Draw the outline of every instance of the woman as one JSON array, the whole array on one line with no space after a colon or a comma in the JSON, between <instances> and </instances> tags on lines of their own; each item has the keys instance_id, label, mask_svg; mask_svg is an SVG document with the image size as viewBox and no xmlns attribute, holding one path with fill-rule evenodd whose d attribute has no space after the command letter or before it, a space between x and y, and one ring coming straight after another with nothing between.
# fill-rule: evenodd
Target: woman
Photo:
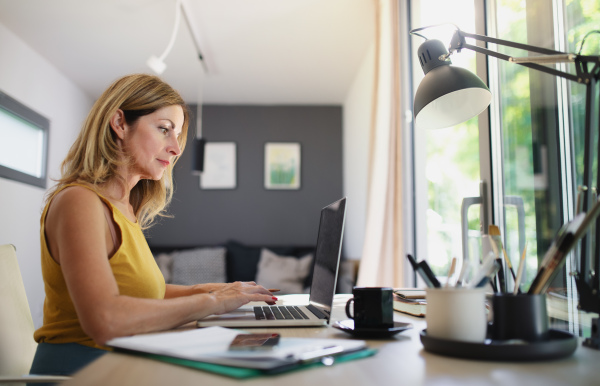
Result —
<instances>
[{"instance_id":1,"label":"woman","mask_svg":"<svg viewBox=\"0 0 600 386\"><path fill-rule=\"evenodd\" d=\"M178 93L157 77L139 74L123 77L111 85L95 103L79 135L62 164L62 177L48 194L41 220L42 271L45 285L44 324L33 334L38 346L31 370L32 374L70 374L107 351L104 343L115 337L169 329L209 315L225 313L250 301L264 301L272 304L276 298L266 289L252 282L187 286L166 285L142 233L157 215L162 215L172 196L172 168L185 147L189 118L184 102Z\"/></svg>"}]
</instances>

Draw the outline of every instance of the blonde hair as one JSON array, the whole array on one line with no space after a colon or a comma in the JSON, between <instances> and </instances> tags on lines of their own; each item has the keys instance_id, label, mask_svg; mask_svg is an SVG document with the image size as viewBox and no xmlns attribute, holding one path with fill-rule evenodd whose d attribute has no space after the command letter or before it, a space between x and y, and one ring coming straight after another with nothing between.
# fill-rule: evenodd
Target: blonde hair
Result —
<instances>
[{"instance_id":1,"label":"blonde hair","mask_svg":"<svg viewBox=\"0 0 600 386\"><path fill-rule=\"evenodd\" d=\"M95 187L113 178L118 179L124 186L125 182L117 173L117 168L129 162L115 141L115 135L110 126L110 119L119 109L123 110L127 124L133 126L139 118L167 106L178 105L182 107L184 115L182 131L177 140L182 152L185 147L189 122L189 115L184 101L177 91L157 77L144 74L135 74L119 78L104 92L94 104L78 136L61 165L61 178L57 180L57 185L49 191L46 199L47 203L58 189L70 183L85 182ZM172 198L173 192L172 172L179 155L168 167L160 180L140 180L130 192L130 201L137 219L143 230L151 226L156 216L166 216L165 210Z\"/></svg>"}]
</instances>

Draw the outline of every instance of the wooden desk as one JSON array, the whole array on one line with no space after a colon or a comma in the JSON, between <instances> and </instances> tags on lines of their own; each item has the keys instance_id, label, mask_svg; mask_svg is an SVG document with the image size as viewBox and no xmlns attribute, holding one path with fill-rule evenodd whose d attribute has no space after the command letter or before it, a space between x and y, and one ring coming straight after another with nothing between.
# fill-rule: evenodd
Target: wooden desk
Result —
<instances>
[{"instance_id":1,"label":"wooden desk","mask_svg":"<svg viewBox=\"0 0 600 386\"><path fill-rule=\"evenodd\" d=\"M414 328L399 334L389 340L369 340L369 347L378 348L379 352L373 357L323 367L297 371L275 376L266 376L241 381L205 372L133 356L115 353L109 353L83 369L63 385L235 385L283 385L287 386L304 385L381 385L389 383L407 385L522 385L526 386L581 385L600 385L600 352L580 345L572 356L561 360L532 363L517 363L474 361L441 356L424 351L418 333L426 327L425 320L395 313L396 320L413 323ZM252 332L278 331L283 337L347 338L348 334L331 327L316 328L251 329ZM333 320L346 319L343 306L350 295L335 295ZM292 304L299 299L287 297L284 304Z\"/></svg>"}]
</instances>

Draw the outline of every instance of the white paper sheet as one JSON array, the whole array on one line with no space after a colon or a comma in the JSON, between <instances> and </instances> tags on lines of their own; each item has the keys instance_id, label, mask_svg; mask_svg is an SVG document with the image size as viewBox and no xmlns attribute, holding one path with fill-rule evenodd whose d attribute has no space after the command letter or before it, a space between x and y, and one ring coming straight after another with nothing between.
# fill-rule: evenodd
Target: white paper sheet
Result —
<instances>
[{"instance_id":1,"label":"white paper sheet","mask_svg":"<svg viewBox=\"0 0 600 386\"><path fill-rule=\"evenodd\" d=\"M281 338L279 344L273 350L263 351L228 351L229 345L236 335L243 332L237 330L220 327L208 327L206 328L176 332L169 332L154 334L148 334L117 338L110 340L107 345L112 347L180 358L215 363L227 363L216 359L271 360L293 360L305 354L329 347L338 346L344 351L352 351L367 347L365 342L360 340L332 339L288 338Z\"/></svg>"}]
</instances>

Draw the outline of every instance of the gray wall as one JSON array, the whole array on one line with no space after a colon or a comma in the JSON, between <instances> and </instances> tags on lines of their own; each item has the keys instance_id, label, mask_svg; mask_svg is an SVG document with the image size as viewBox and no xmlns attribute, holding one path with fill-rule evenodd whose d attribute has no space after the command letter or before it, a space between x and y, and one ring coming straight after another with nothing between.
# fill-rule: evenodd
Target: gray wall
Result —
<instances>
[{"instance_id":1,"label":"gray wall","mask_svg":"<svg viewBox=\"0 0 600 386\"><path fill-rule=\"evenodd\" d=\"M147 232L149 245L154 246L189 246L222 244L231 238L249 245L283 245L310 246L316 243L320 209L342 196L342 106L245 106L209 105L202 108L202 132L207 141L229 141L237 143L237 188L232 190L203 190L199 188L199 177L191 174L192 145L188 147L175 167L175 195L169 211L175 217L163 219ZM264 185L264 146L266 142L299 142L301 146L301 188L297 190L265 190ZM188 145L195 134L195 122L192 118ZM193 117L196 106L190 106Z\"/></svg>"}]
</instances>

